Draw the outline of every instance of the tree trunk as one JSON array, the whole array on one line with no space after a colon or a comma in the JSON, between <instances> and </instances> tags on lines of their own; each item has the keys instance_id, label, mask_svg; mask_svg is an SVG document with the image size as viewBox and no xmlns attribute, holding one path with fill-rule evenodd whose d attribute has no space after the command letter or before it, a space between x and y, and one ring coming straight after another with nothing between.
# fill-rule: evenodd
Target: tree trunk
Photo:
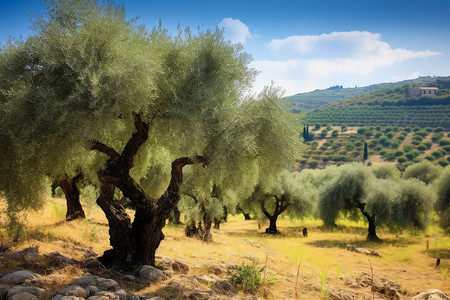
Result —
<instances>
[{"instance_id":1,"label":"tree trunk","mask_svg":"<svg viewBox=\"0 0 450 300\"><path fill-rule=\"evenodd\" d=\"M265 232L269 234L276 234L280 232L277 229L276 223L278 215L277 216L273 216L268 220L270 221L269 226L270 227L266 228Z\"/></svg>"},{"instance_id":2,"label":"tree trunk","mask_svg":"<svg viewBox=\"0 0 450 300\"><path fill-rule=\"evenodd\" d=\"M71 179L71 178L66 175L64 177L58 180L58 184L61 188L65 195L67 206L66 221L69 221L77 219L84 219L85 215L84 211L80 202L80 194L79 190L77 186L77 181L82 177L79 175Z\"/></svg>"},{"instance_id":3,"label":"tree trunk","mask_svg":"<svg viewBox=\"0 0 450 300\"><path fill-rule=\"evenodd\" d=\"M210 217L205 214L204 215L203 221L204 225L204 231L203 231L201 236L201 240L207 243L209 243L213 241L211 230L212 222Z\"/></svg>"},{"instance_id":4,"label":"tree trunk","mask_svg":"<svg viewBox=\"0 0 450 300\"><path fill-rule=\"evenodd\" d=\"M376 228L375 219L373 216L368 218L367 219L369 223L368 232L367 241L381 241L381 239L377 236L376 232Z\"/></svg>"},{"instance_id":5,"label":"tree trunk","mask_svg":"<svg viewBox=\"0 0 450 300\"><path fill-rule=\"evenodd\" d=\"M289 205L289 203L286 203L286 198L284 195L280 198L276 196L272 196L275 198L275 207L274 211L272 215L265 209L265 198L261 203L261 208L264 214L269 220L270 223L268 228L266 228L265 232L269 234L275 234L279 233L276 226L276 222L279 215L285 211Z\"/></svg>"},{"instance_id":6,"label":"tree trunk","mask_svg":"<svg viewBox=\"0 0 450 300\"><path fill-rule=\"evenodd\" d=\"M180 220L181 216L181 212L179 210L177 206L174 208L169 216L169 224L178 225L182 224L182 222Z\"/></svg>"},{"instance_id":7,"label":"tree trunk","mask_svg":"<svg viewBox=\"0 0 450 300\"><path fill-rule=\"evenodd\" d=\"M361 203L356 207L358 207L363 215L367 220L369 224L368 231L368 235L366 239L368 241L381 241L377 235L376 232L376 226L375 217L373 214L372 216L368 214L365 210L365 203Z\"/></svg>"},{"instance_id":8,"label":"tree trunk","mask_svg":"<svg viewBox=\"0 0 450 300\"><path fill-rule=\"evenodd\" d=\"M139 113L134 115L136 131L129 140L121 154L111 147L96 141L92 142L91 149L102 152L110 157L102 170L98 171L98 177L101 184L101 191L97 202L104 212L108 220L110 228L110 242L112 249L105 252L102 260L109 264L113 262L137 264L155 265L155 252L164 237L162 230L170 213L176 206L180 200L179 190L183 180L182 168L187 165L201 163L205 166L209 163L205 157L199 156L178 158L172 162L171 180L165 192L156 203L150 198L129 174L134 162L134 158L138 150L148 138L149 124L143 122ZM120 188L124 196L132 201L132 206L136 208L135 218L132 224L122 205L113 201L114 187Z\"/></svg>"}]
</instances>

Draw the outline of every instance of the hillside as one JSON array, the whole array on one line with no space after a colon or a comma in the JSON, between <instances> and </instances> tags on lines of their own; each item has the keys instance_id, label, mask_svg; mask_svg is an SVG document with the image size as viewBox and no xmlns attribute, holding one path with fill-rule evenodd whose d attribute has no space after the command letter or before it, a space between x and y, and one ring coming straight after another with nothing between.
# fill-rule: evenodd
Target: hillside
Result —
<instances>
[{"instance_id":1,"label":"hillside","mask_svg":"<svg viewBox=\"0 0 450 300\"><path fill-rule=\"evenodd\" d=\"M382 127L378 126L357 127L335 126L330 125L323 127L317 125L309 129L312 140L306 142L310 147L303 157L299 165L299 170L306 168L323 168L331 164L356 161L362 161L365 142L368 146L368 158L365 163L375 164L388 163L397 165L399 169L403 169L412 164L423 160L427 160L442 166L447 166L450 161L450 131L444 131L444 127L438 127L433 129L429 127L422 128L418 126L413 128L409 127L402 128L393 126Z\"/></svg>"},{"instance_id":2,"label":"hillside","mask_svg":"<svg viewBox=\"0 0 450 300\"><path fill-rule=\"evenodd\" d=\"M429 84L439 88L438 97L424 96L419 98L408 95L408 90L413 86L409 85L404 85L393 87L386 87L362 94L356 97L326 104L316 109L310 111L304 116L304 121L313 124L325 124L357 126L395 126L404 127L409 126L413 127L417 126L424 127L442 127L449 131L450 127L450 105L449 86L450 80L448 77Z\"/></svg>"},{"instance_id":3,"label":"hillside","mask_svg":"<svg viewBox=\"0 0 450 300\"><path fill-rule=\"evenodd\" d=\"M347 88L342 88L342 86L335 86L327 89L317 90L306 93L301 93L285 98L292 106L293 109L300 111L315 109L325 104L345 99L353 98L366 93L385 87L394 87L404 85L421 85L433 83L440 79L444 78L446 77L418 77L420 78L392 83L381 83L363 87Z\"/></svg>"}]
</instances>

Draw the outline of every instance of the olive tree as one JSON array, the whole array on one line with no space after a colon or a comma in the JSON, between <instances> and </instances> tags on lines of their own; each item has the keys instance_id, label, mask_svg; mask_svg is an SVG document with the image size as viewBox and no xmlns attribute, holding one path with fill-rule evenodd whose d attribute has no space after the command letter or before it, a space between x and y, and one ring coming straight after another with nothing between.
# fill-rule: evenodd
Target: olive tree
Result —
<instances>
[{"instance_id":1,"label":"olive tree","mask_svg":"<svg viewBox=\"0 0 450 300\"><path fill-rule=\"evenodd\" d=\"M415 178L427 184L431 183L438 178L442 170L442 166L435 165L427 160L414 164L406 168L402 178L406 179L411 178Z\"/></svg>"},{"instance_id":2,"label":"olive tree","mask_svg":"<svg viewBox=\"0 0 450 300\"><path fill-rule=\"evenodd\" d=\"M441 228L443 228L446 234L450 234L450 167L445 167L440 176L434 183L434 188L436 191L437 196L437 200L435 203L435 210L439 217L439 224Z\"/></svg>"},{"instance_id":3,"label":"olive tree","mask_svg":"<svg viewBox=\"0 0 450 300\"><path fill-rule=\"evenodd\" d=\"M334 179L321 187L318 208L320 217L326 226L336 226L335 222L340 213L353 219L358 219L361 215L368 221L368 231L367 240L378 241L379 239L376 233L376 227L383 226L399 229L408 228L423 230L429 221L430 209L433 202L433 193L424 183L416 179L398 180L380 178L376 178L370 168L356 163L352 163L338 167L339 172Z\"/></svg>"}]
</instances>

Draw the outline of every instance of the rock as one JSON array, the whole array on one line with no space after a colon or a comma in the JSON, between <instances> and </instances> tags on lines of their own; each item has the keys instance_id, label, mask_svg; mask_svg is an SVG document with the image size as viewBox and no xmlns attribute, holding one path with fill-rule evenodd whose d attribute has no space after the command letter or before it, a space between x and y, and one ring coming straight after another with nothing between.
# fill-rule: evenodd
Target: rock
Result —
<instances>
[{"instance_id":1,"label":"rock","mask_svg":"<svg viewBox=\"0 0 450 300\"><path fill-rule=\"evenodd\" d=\"M211 286L215 284L217 280L213 278L210 276L202 274L198 274L193 276L198 282L206 285L210 285Z\"/></svg>"},{"instance_id":2,"label":"rock","mask_svg":"<svg viewBox=\"0 0 450 300\"><path fill-rule=\"evenodd\" d=\"M141 280L148 283L153 283L158 282L163 280L165 276L164 275L162 271L152 266L148 265L144 265L142 269L140 270L139 275L140 280Z\"/></svg>"},{"instance_id":3,"label":"rock","mask_svg":"<svg viewBox=\"0 0 450 300\"><path fill-rule=\"evenodd\" d=\"M450 297L445 293L440 290L436 289L432 289L420 293L412 298L412 300L450 300Z\"/></svg>"},{"instance_id":4,"label":"rock","mask_svg":"<svg viewBox=\"0 0 450 300\"><path fill-rule=\"evenodd\" d=\"M122 280L132 282L136 282L138 280L135 276L131 275L123 275L122 278Z\"/></svg>"},{"instance_id":5,"label":"rock","mask_svg":"<svg viewBox=\"0 0 450 300\"><path fill-rule=\"evenodd\" d=\"M99 292L100 292L100 289L96 286L94 286L90 285L92 286L87 286L86 289L89 293L89 295L94 295Z\"/></svg>"},{"instance_id":6,"label":"rock","mask_svg":"<svg viewBox=\"0 0 450 300\"><path fill-rule=\"evenodd\" d=\"M9 300L39 300L39 298L32 294L28 292L21 292L16 294L11 297L8 297Z\"/></svg>"},{"instance_id":7,"label":"rock","mask_svg":"<svg viewBox=\"0 0 450 300\"><path fill-rule=\"evenodd\" d=\"M40 297L45 291L44 289L31 286L26 286L18 285L8 289L7 292L8 299L17 294L24 293L24 292L29 293L37 297Z\"/></svg>"},{"instance_id":8,"label":"rock","mask_svg":"<svg viewBox=\"0 0 450 300\"><path fill-rule=\"evenodd\" d=\"M354 252L361 253L372 256L376 256L381 257L381 255L375 251L364 248L356 247L355 245L349 244L346 246L346 250L352 251Z\"/></svg>"},{"instance_id":9,"label":"rock","mask_svg":"<svg viewBox=\"0 0 450 300\"><path fill-rule=\"evenodd\" d=\"M83 300L85 299L80 297L74 296L69 296L57 295L53 297L52 300Z\"/></svg>"},{"instance_id":10,"label":"rock","mask_svg":"<svg viewBox=\"0 0 450 300\"><path fill-rule=\"evenodd\" d=\"M119 299L114 293L106 291L100 291L94 295L87 298L85 299L88 300L104 300L115 299Z\"/></svg>"},{"instance_id":11,"label":"rock","mask_svg":"<svg viewBox=\"0 0 450 300\"><path fill-rule=\"evenodd\" d=\"M41 276L32 272L28 270L19 270L21 271L17 271L11 272L5 275L0 279L0 283L2 283L12 285L16 285L24 283L26 281L31 281L39 279Z\"/></svg>"},{"instance_id":12,"label":"rock","mask_svg":"<svg viewBox=\"0 0 450 300\"><path fill-rule=\"evenodd\" d=\"M0 299L2 299L6 298L6 295L8 291L9 287L10 286L6 285L0 284Z\"/></svg>"},{"instance_id":13,"label":"rock","mask_svg":"<svg viewBox=\"0 0 450 300\"><path fill-rule=\"evenodd\" d=\"M163 271L166 270L172 270L177 273L181 273L186 274L190 271L190 266L183 261L179 259L175 259L168 257L160 255L156 255L155 258L157 261L157 266L161 268Z\"/></svg>"},{"instance_id":14,"label":"rock","mask_svg":"<svg viewBox=\"0 0 450 300\"><path fill-rule=\"evenodd\" d=\"M111 279L107 279L99 277L96 276L97 283L96 285L100 290L107 291L115 291L119 289L120 289L118 284L115 280Z\"/></svg>"},{"instance_id":15,"label":"rock","mask_svg":"<svg viewBox=\"0 0 450 300\"><path fill-rule=\"evenodd\" d=\"M384 278L378 276L374 274L373 277L373 288L374 292L381 294L385 296L390 299L400 299L402 294L406 294L406 291L402 290L400 285L394 282ZM346 280L345 284L353 288L357 288L368 287L372 288L372 275L365 272L359 272L359 274L355 276L352 276L350 280Z\"/></svg>"},{"instance_id":16,"label":"rock","mask_svg":"<svg viewBox=\"0 0 450 300\"><path fill-rule=\"evenodd\" d=\"M17 260L26 261L35 261L39 259L38 247L28 247L30 248L26 248L21 251L9 253L6 254L6 257Z\"/></svg>"},{"instance_id":17,"label":"rock","mask_svg":"<svg viewBox=\"0 0 450 300\"><path fill-rule=\"evenodd\" d=\"M120 289L116 291L115 290L114 294L118 299L122 300L126 300L127 296L127 292L125 290L121 289Z\"/></svg>"},{"instance_id":18,"label":"rock","mask_svg":"<svg viewBox=\"0 0 450 300\"><path fill-rule=\"evenodd\" d=\"M58 294L65 296L74 296L78 297L85 298L89 296L89 291L82 287L78 285L71 285L67 287L59 291L58 290Z\"/></svg>"},{"instance_id":19,"label":"rock","mask_svg":"<svg viewBox=\"0 0 450 300\"><path fill-rule=\"evenodd\" d=\"M213 290L220 294L228 295L230 294L234 294L234 290L233 285L229 282L225 280L217 280L213 286Z\"/></svg>"},{"instance_id":20,"label":"rock","mask_svg":"<svg viewBox=\"0 0 450 300\"><path fill-rule=\"evenodd\" d=\"M2 253L9 252L11 247L12 246L2 244L1 246L0 244L0 253Z\"/></svg>"},{"instance_id":21,"label":"rock","mask_svg":"<svg viewBox=\"0 0 450 300\"><path fill-rule=\"evenodd\" d=\"M210 293L206 292L194 291L189 295L189 299L196 300L205 300L210 299Z\"/></svg>"},{"instance_id":22,"label":"rock","mask_svg":"<svg viewBox=\"0 0 450 300\"><path fill-rule=\"evenodd\" d=\"M81 277L71 282L70 285L77 285L83 287L92 286L96 286L96 276L95 276L88 273Z\"/></svg>"},{"instance_id":23,"label":"rock","mask_svg":"<svg viewBox=\"0 0 450 300\"><path fill-rule=\"evenodd\" d=\"M86 249L84 255L83 253L83 258L87 259L90 258L98 257L98 254L94 251L92 247L88 247L90 248Z\"/></svg>"},{"instance_id":24,"label":"rock","mask_svg":"<svg viewBox=\"0 0 450 300\"><path fill-rule=\"evenodd\" d=\"M44 254L44 257L48 258L51 262L50 261L50 265L54 266L58 266L66 264L70 264L71 265L75 264L75 261L62 255L58 252L50 252L52 253Z\"/></svg>"},{"instance_id":25,"label":"rock","mask_svg":"<svg viewBox=\"0 0 450 300\"><path fill-rule=\"evenodd\" d=\"M260 245L249 239L245 239L243 240L249 243L249 244L253 246L258 248L265 249L264 247Z\"/></svg>"},{"instance_id":26,"label":"rock","mask_svg":"<svg viewBox=\"0 0 450 300\"><path fill-rule=\"evenodd\" d=\"M367 298L367 296L361 293L351 290L334 290L328 292L328 296L333 300L355 300L366 299L370 299L372 298Z\"/></svg>"}]
</instances>

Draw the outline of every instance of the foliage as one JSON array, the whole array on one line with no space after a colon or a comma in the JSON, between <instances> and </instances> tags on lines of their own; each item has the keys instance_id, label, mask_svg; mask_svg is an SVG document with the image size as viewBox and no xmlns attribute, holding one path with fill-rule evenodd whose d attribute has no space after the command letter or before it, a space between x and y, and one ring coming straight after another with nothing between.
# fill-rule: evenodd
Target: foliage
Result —
<instances>
[{"instance_id":1,"label":"foliage","mask_svg":"<svg viewBox=\"0 0 450 300\"><path fill-rule=\"evenodd\" d=\"M253 260L251 264L246 264L244 261L241 266L237 266L233 268L228 271L229 278L231 283L236 286L241 286L243 291L253 293L259 289L262 284L262 274L264 271L265 267L260 268L256 264L256 260Z\"/></svg>"},{"instance_id":2,"label":"foliage","mask_svg":"<svg viewBox=\"0 0 450 300\"><path fill-rule=\"evenodd\" d=\"M439 216L439 225L445 230L446 234L450 234L450 167L448 166L444 168L444 169L438 179L434 183L434 187L436 191L437 195L437 200L435 204L435 210Z\"/></svg>"},{"instance_id":3,"label":"foliage","mask_svg":"<svg viewBox=\"0 0 450 300\"><path fill-rule=\"evenodd\" d=\"M443 167L437 166L426 160L407 167L403 175L403 179L415 178L427 184L431 183L438 178L442 170Z\"/></svg>"}]
</instances>

